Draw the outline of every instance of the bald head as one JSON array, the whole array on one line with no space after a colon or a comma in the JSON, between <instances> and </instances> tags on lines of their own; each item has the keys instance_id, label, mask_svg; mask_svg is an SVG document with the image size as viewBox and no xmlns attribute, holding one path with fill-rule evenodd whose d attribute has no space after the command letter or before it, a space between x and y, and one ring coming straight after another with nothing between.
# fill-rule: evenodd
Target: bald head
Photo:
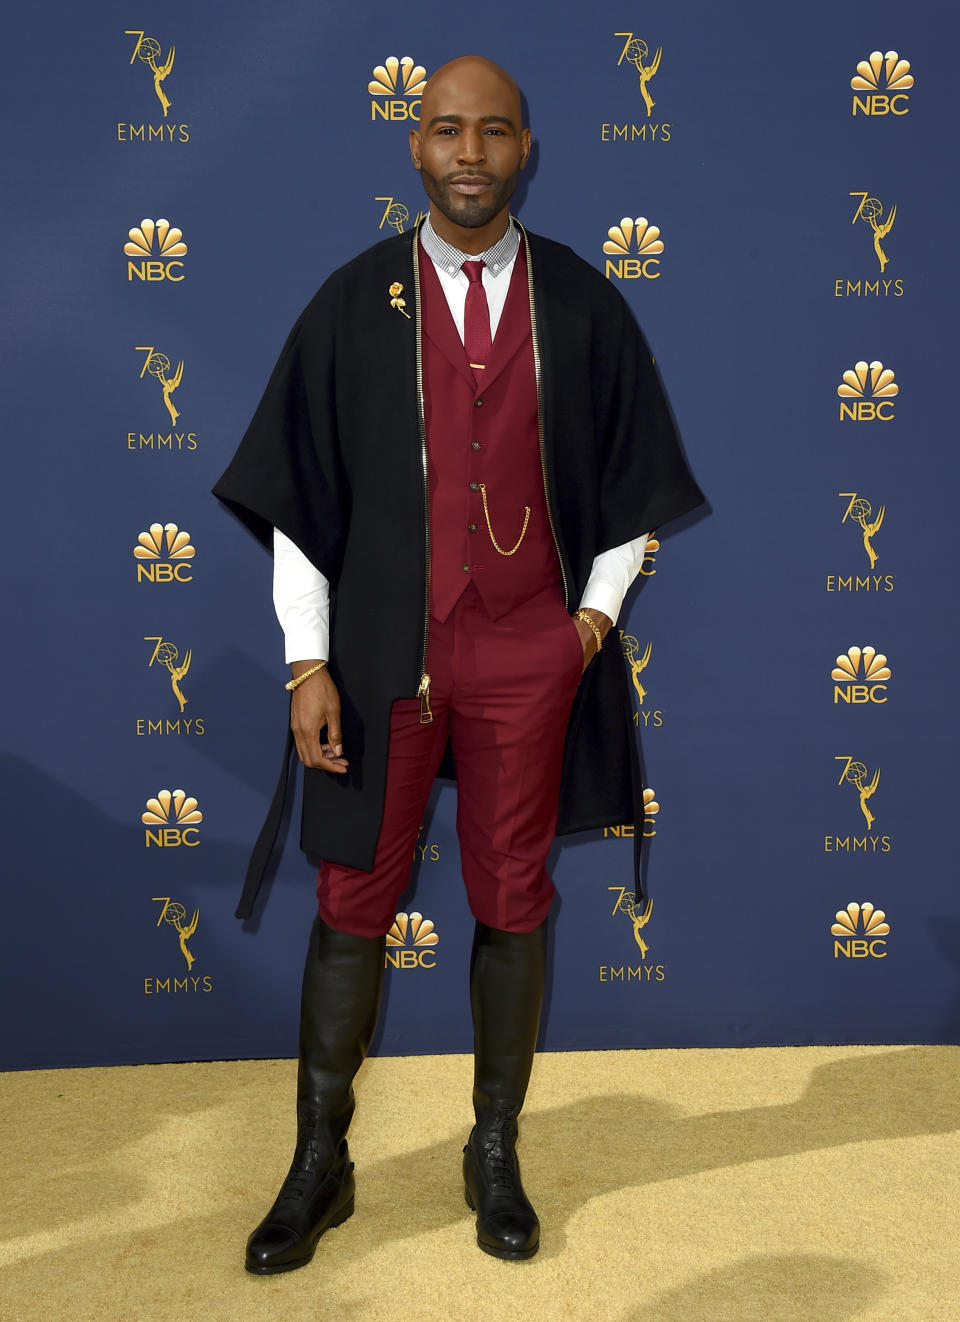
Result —
<instances>
[{"instance_id":1,"label":"bald head","mask_svg":"<svg viewBox=\"0 0 960 1322\"><path fill-rule=\"evenodd\" d=\"M517 83L507 72L488 59L473 55L460 57L440 67L428 79L422 96L419 128L409 133L411 156L431 203L431 222L438 233L462 252L481 253L496 242L509 224L509 204L520 170L526 166L530 148L530 130L523 127L521 99Z\"/></svg>"},{"instance_id":2,"label":"bald head","mask_svg":"<svg viewBox=\"0 0 960 1322\"><path fill-rule=\"evenodd\" d=\"M431 118L444 113L467 97L490 95L509 104L515 129L518 134L522 128L522 111L519 87L511 75L492 61L482 56L466 55L454 59L443 65L428 78L421 100L421 127L429 125Z\"/></svg>"}]
</instances>

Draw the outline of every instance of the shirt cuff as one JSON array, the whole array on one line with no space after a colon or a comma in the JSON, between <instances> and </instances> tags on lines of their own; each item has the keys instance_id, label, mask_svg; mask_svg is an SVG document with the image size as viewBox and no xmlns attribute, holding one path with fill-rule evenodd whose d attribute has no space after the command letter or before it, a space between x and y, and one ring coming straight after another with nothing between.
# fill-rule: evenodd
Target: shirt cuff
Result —
<instances>
[{"instance_id":1,"label":"shirt cuff","mask_svg":"<svg viewBox=\"0 0 960 1322\"><path fill-rule=\"evenodd\" d=\"M273 594L276 613L284 633L286 662L329 659L329 584L324 575L308 560L294 543L278 530L274 528L274 571Z\"/></svg>"},{"instance_id":2,"label":"shirt cuff","mask_svg":"<svg viewBox=\"0 0 960 1322\"><path fill-rule=\"evenodd\" d=\"M627 592L635 579L643 561L648 535L644 534L630 542L603 552L595 558L580 604L580 609L593 609L603 612L615 625Z\"/></svg>"}]
</instances>

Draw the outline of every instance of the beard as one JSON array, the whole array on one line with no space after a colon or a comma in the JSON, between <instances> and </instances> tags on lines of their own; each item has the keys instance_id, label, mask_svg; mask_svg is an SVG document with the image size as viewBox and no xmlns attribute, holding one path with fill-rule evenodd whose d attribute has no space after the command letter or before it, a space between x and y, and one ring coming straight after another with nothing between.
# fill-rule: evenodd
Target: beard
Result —
<instances>
[{"instance_id":1,"label":"beard","mask_svg":"<svg viewBox=\"0 0 960 1322\"><path fill-rule=\"evenodd\" d=\"M490 180L491 192L487 200L454 192L450 181L458 176L454 175L437 178L421 166L421 178L427 196L450 221L464 228L481 228L490 222L509 202L517 185L519 170L505 178L498 178L481 171L475 171L478 176Z\"/></svg>"}]
</instances>

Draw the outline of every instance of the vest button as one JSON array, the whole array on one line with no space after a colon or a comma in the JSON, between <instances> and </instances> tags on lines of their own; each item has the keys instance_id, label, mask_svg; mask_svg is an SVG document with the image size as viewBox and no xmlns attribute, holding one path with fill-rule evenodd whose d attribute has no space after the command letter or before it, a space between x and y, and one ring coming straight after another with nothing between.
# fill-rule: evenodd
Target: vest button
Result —
<instances>
[{"instance_id":1,"label":"vest button","mask_svg":"<svg viewBox=\"0 0 960 1322\"><path fill-rule=\"evenodd\" d=\"M482 447L479 441L471 441L471 448L474 450L478 450Z\"/></svg>"},{"instance_id":2,"label":"vest button","mask_svg":"<svg viewBox=\"0 0 960 1322\"><path fill-rule=\"evenodd\" d=\"M469 484L469 488L471 491L475 491L479 490L479 484L472 480Z\"/></svg>"},{"instance_id":3,"label":"vest button","mask_svg":"<svg viewBox=\"0 0 960 1322\"><path fill-rule=\"evenodd\" d=\"M463 564L462 568L464 573L468 573L470 572L470 568L469 564Z\"/></svg>"},{"instance_id":4,"label":"vest button","mask_svg":"<svg viewBox=\"0 0 960 1322\"><path fill-rule=\"evenodd\" d=\"M479 398L474 401L474 406L478 408L483 406L484 402L482 398Z\"/></svg>"},{"instance_id":5,"label":"vest button","mask_svg":"<svg viewBox=\"0 0 960 1322\"><path fill-rule=\"evenodd\" d=\"M468 526L468 532L472 533L476 533L478 529L476 523L469 523Z\"/></svg>"}]
</instances>

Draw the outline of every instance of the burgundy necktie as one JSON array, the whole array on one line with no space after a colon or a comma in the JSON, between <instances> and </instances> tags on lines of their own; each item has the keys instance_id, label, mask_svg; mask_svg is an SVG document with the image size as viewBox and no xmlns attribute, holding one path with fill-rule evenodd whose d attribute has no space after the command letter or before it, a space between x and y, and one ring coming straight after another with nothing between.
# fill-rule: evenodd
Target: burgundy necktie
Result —
<instances>
[{"instance_id":1,"label":"burgundy necktie","mask_svg":"<svg viewBox=\"0 0 960 1322\"><path fill-rule=\"evenodd\" d=\"M484 369L489 361L492 345L489 311L486 295L482 282L482 273L485 265L484 261L465 261L461 266L470 283L466 296L464 324L464 346L478 386L482 385Z\"/></svg>"}]
</instances>

